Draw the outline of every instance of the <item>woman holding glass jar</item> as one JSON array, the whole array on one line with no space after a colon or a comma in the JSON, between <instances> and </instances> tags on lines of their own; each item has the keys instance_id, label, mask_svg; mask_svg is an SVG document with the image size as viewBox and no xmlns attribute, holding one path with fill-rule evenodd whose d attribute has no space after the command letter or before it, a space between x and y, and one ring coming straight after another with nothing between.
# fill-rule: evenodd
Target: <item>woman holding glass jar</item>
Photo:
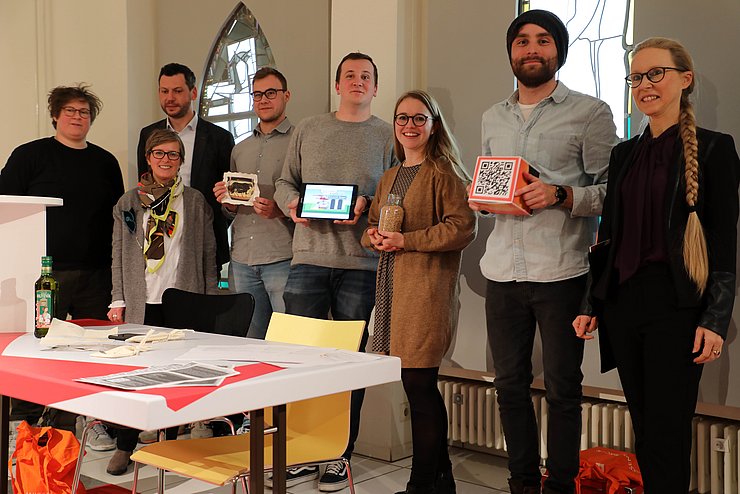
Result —
<instances>
[{"instance_id":1,"label":"woman holding glass jar","mask_svg":"<svg viewBox=\"0 0 740 494\"><path fill-rule=\"evenodd\" d=\"M387 171L381 179L369 212L369 226L362 238L363 245L380 252L377 282L373 351L400 357L402 361L402 380L409 402L411 413L413 449L412 472L405 493L455 493L455 487L447 446L447 416L443 400L437 388L437 379L440 363L450 344L452 327L457 319L458 280L460 269L461 251L475 238L476 220L467 203L466 185L470 180L461 164L457 147L435 100L427 92L416 90L405 93L398 99L394 112L396 153L402 164ZM379 221L386 227L396 232L378 228ZM403 217L399 222L399 206L403 207Z\"/></svg>"}]
</instances>

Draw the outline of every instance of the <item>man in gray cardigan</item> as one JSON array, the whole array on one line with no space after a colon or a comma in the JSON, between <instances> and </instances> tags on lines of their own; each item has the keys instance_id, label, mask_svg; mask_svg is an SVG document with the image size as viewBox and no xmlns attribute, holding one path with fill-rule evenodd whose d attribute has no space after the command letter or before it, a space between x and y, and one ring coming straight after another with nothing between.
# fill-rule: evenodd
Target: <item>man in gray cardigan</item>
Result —
<instances>
[{"instance_id":1,"label":"man in gray cardigan","mask_svg":"<svg viewBox=\"0 0 740 494\"><path fill-rule=\"evenodd\" d=\"M289 145L281 177L276 182L275 200L281 208L297 225L293 239L293 259L284 295L287 313L326 319L329 315L336 320L369 320L375 301L375 280L378 260L376 255L360 246L361 235L367 227L367 210L382 174L397 163L393 149L393 131L390 125L371 114L371 103L377 92L377 68L370 57L361 53L349 53L340 63L336 71L335 89L340 97L339 109L335 112L306 118L297 125ZM354 219L341 221L310 220L297 217L296 212L301 184L310 182L358 185L358 197L354 207ZM343 463L329 465L319 482L319 490L327 492L339 490L347 486L347 473ZM344 456L350 458L359 428L359 420L364 390L357 390L352 396L350 441ZM288 486L318 477L318 467L303 467L288 472ZM367 328L360 348L366 344Z\"/></svg>"}]
</instances>

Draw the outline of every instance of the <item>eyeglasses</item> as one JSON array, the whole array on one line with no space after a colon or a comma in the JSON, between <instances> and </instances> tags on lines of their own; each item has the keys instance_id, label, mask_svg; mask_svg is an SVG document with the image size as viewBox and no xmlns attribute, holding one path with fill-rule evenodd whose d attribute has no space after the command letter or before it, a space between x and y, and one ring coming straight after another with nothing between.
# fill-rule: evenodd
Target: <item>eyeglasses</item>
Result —
<instances>
[{"instance_id":1,"label":"eyeglasses","mask_svg":"<svg viewBox=\"0 0 740 494\"><path fill-rule=\"evenodd\" d=\"M270 88L263 92L255 91L251 93L254 101L259 102L264 95L267 99L272 100L276 98L278 91L286 92L286 89L278 89Z\"/></svg>"},{"instance_id":2,"label":"eyeglasses","mask_svg":"<svg viewBox=\"0 0 740 494\"><path fill-rule=\"evenodd\" d=\"M91 111L88 109L78 109L70 106L66 106L61 108L63 114L68 117L74 117L76 113L79 113L80 117L84 119L89 119L91 116Z\"/></svg>"},{"instance_id":3,"label":"eyeglasses","mask_svg":"<svg viewBox=\"0 0 740 494\"><path fill-rule=\"evenodd\" d=\"M673 67L652 67L649 71L642 73L631 73L624 79L629 87L634 88L638 87L642 82L645 76L651 83L658 83L664 79L666 71L673 70L681 72L685 72L685 70Z\"/></svg>"},{"instance_id":4,"label":"eyeglasses","mask_svg":"<svg viewBox=\"0 0 740 494\"><path fill-rule=\"evenodd\" d=\"M159 160L160 160L167 156L170 161L177 161L181 159L181 154L176 151L171 151L167 152L162 150L152 150L148 152L150 155Z\"/></svg>"},{"instance_id":5,"label":"eyeglasses","mask_svg":"<svg viewBox=\"0 0 740 494\"><path fill-rule=\"evenodd\" d=\"M405 114L397 114L394 118L396 125L400 126L404 126L411 120L413 125L417 127L424 126L428 120L433 120L433 117L427 115L421 114L416 114L412 116Z\"/></svg>"}]
</instances>

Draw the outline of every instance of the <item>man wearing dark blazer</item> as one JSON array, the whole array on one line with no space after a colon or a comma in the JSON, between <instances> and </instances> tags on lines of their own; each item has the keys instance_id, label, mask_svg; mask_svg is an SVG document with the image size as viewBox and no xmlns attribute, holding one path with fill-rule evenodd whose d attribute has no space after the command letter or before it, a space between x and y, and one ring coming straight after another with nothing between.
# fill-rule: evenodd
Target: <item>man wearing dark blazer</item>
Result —
<instances>
[{"instance_id":1,"label":"man wearing dark blazer","mask_svg":"<svg viewBox=\"0 0 740 494\"><path fill-rule=\"evenodd\" d=\"M145 155L145 143L151 132L157 129L170 128L179 134L185 146L185 158L181 166L180 175L184 184L200 191L213 210L214 226L217 248L217 265L219 272L222 265L229 260L229 247L227 234L228 220L221 212L221 206L215 198L212 192L214 184L222 180L224 172L229 171L231 150L234 146L234 139L230 132L198 117L191 104L197 97L196 81L194 73L186 66L173 62L162 67L159 75L158 90L160 105L167 118L144 127L141 131L137 149L138 172L140 177L148 168Z\"/></svg>"}]
</instances>

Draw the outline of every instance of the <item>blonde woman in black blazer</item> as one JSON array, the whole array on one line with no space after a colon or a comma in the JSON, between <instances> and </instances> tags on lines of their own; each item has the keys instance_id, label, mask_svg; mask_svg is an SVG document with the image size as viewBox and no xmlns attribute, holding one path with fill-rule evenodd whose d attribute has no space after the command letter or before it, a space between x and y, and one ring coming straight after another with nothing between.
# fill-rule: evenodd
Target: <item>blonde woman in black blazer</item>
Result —
<instances>
[{"instance_id":1,"label":"blonde woman in black blazer","mask_svg":"<svg viewBox=\"0 0 740 494\"><path fill-rule=\"evenodd\" d=\"M628 80L636 106L649 118L649 126L641 135L615 147L610 159L609 180L597 245L592 248L590 295L581 314L573 323L577 336L590 340L592 331L599 327L602 372L617 367L634 425L637 455L646 491L652 494L687 494L690 478L691 427L703 365L721 357L734 302L740 162L731 136L697 128L689 95L694 87L693 62L682 44L665 38L649 38L636 46Z\"/></svg>"}]
</instances>

